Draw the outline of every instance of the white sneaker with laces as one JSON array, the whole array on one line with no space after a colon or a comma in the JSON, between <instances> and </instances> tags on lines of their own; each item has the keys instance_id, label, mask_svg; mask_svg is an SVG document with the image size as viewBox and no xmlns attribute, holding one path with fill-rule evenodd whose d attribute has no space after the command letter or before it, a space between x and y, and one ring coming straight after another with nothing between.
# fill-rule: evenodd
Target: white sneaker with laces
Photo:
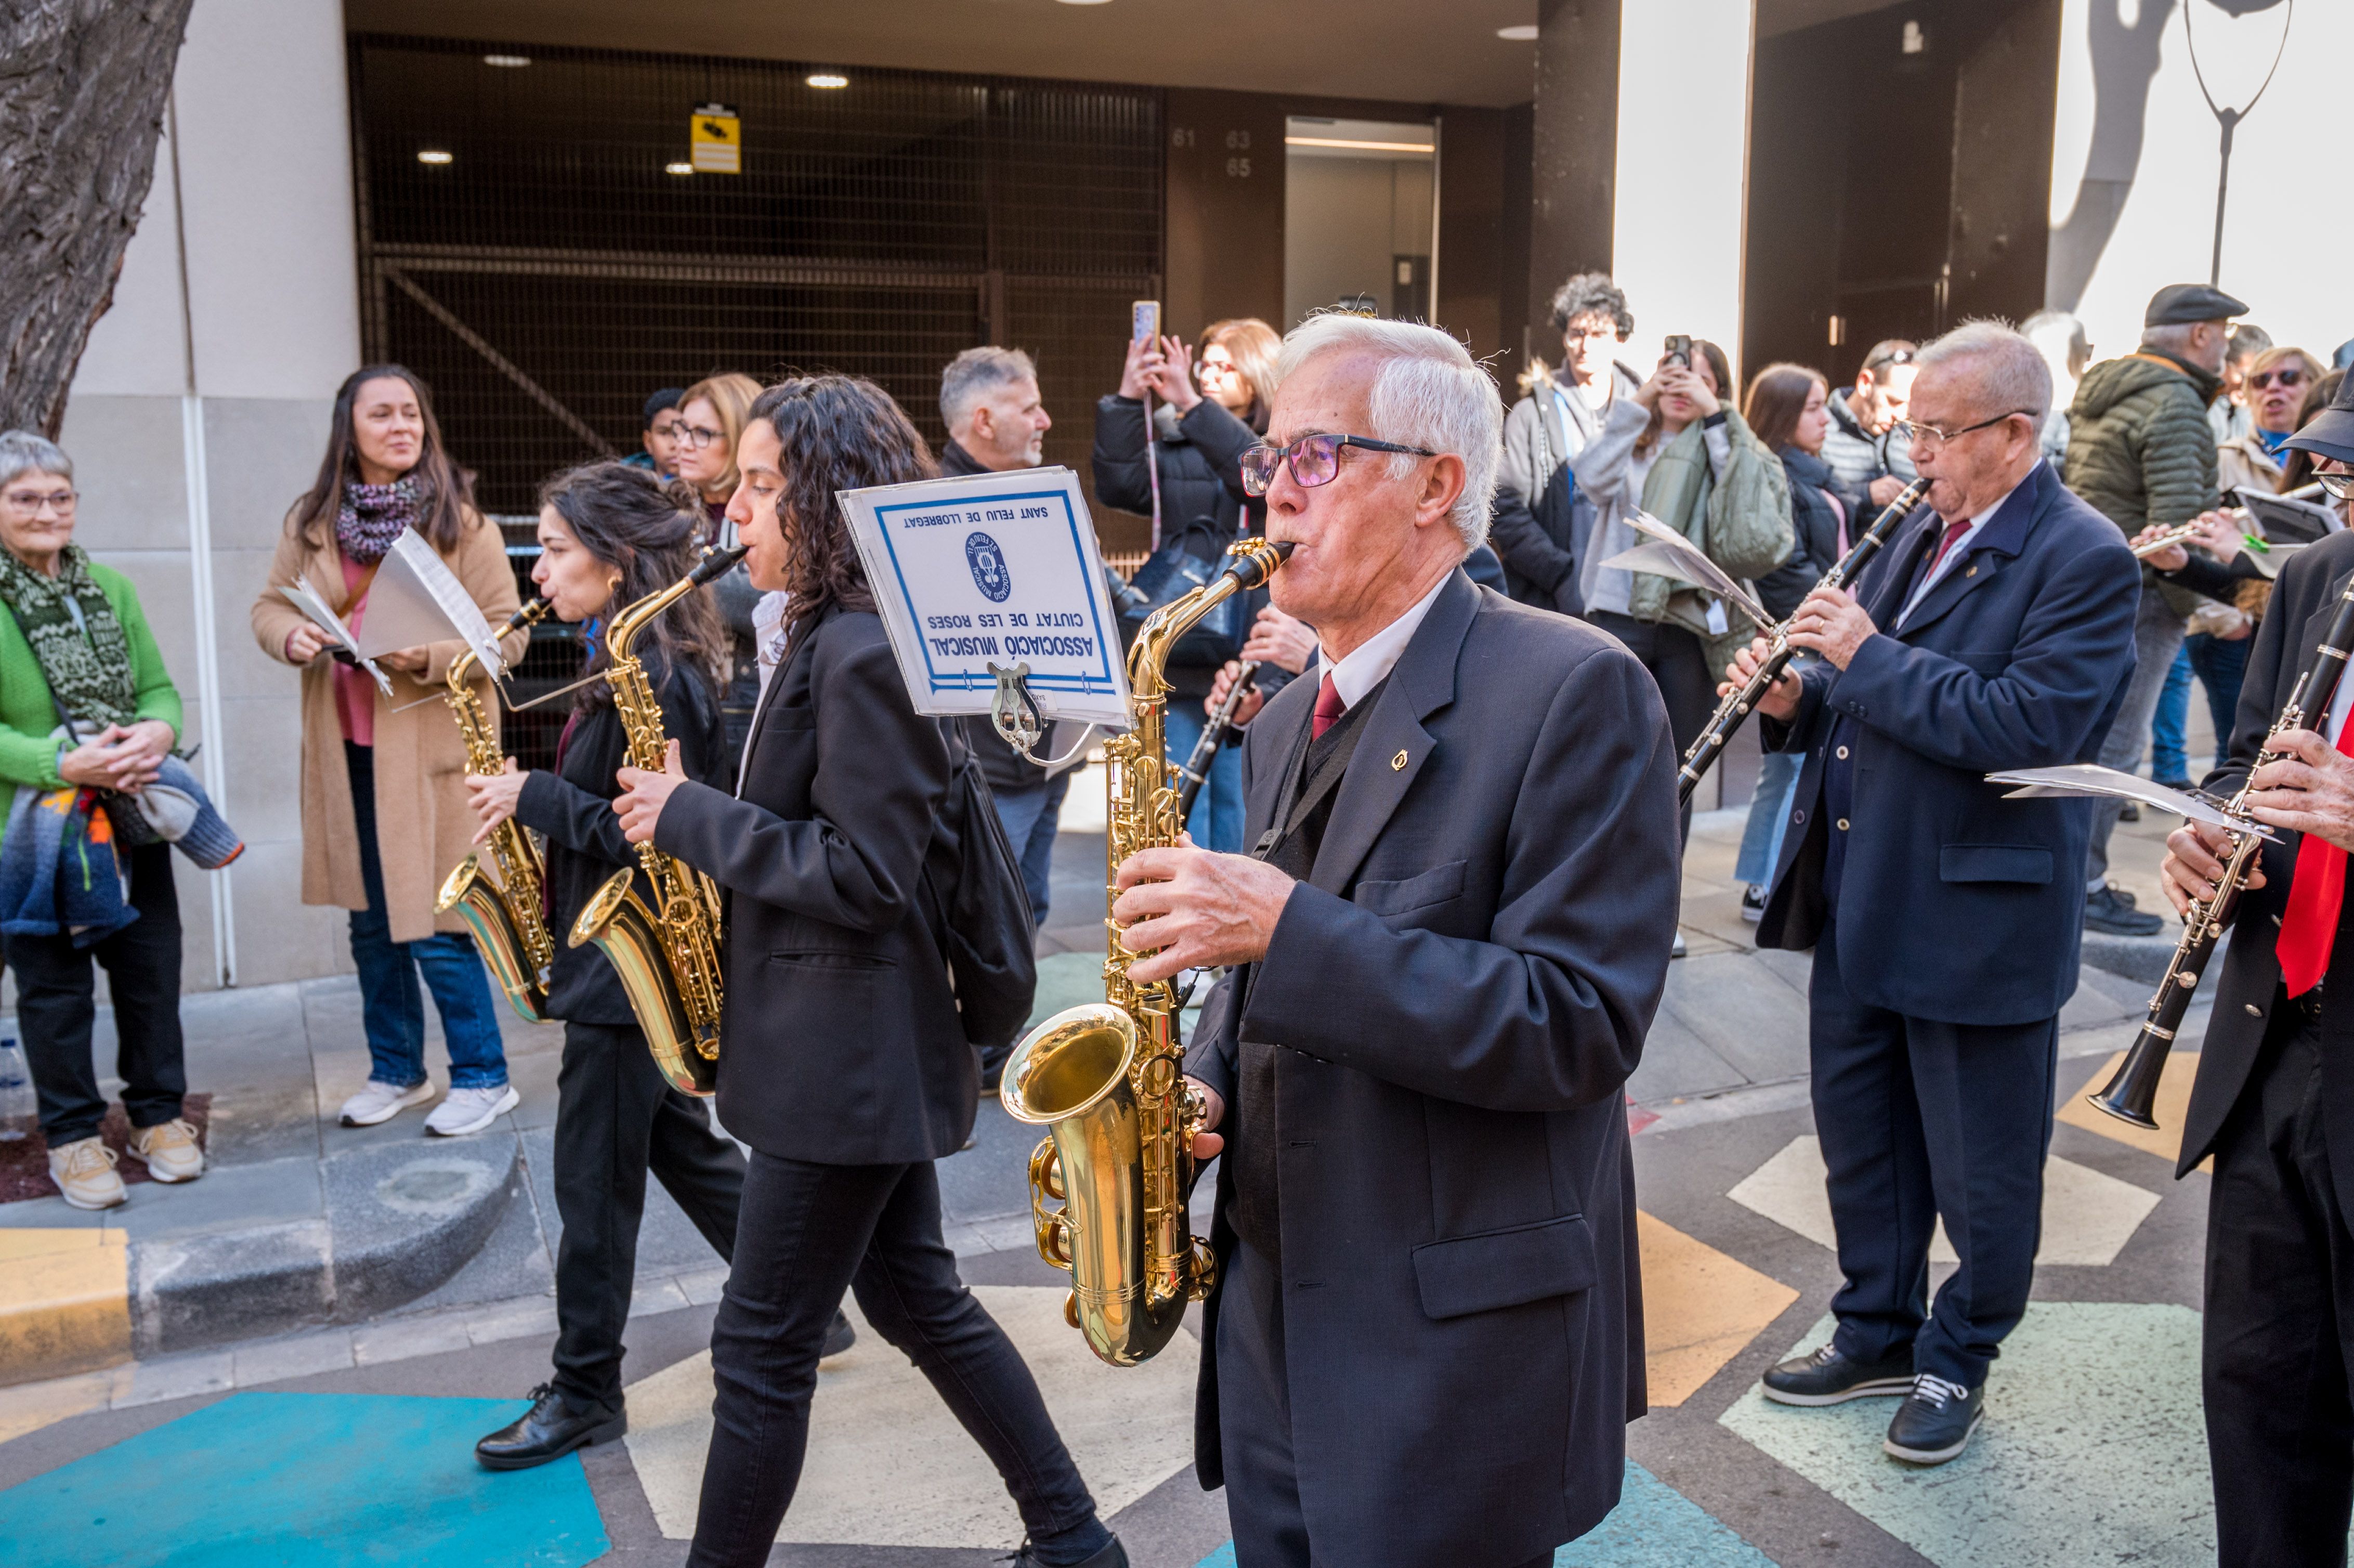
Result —
<instances>
[{"instance_id":1,"label":"white sneaker with laces","mask_svg":"<svg viewBox=\"0 0 2354 1568\"><path fill-rule=\"evenodd\" d=\"M429 1078L405 1087L372 1079L343 1104L340 1113L340 1124L348 1127L374 1126L387 1120L406 1108L431 1101L435 1092Z\"/></svg>"},{"instance_id":2,"label":"white sneaker with laces","mask_svg":"<svg viewBox=\"0 0 2354 1568\"><path fill-rule=\"evenodd\" d=\"M193 1181L204 1173L207 1162L193 1125L180 1118L154 1127L133 1130L129 1142L130 1152L146 1165L151 1180L164 1184Z\"/></svg>"},{"instance_id":3,"label":"white sneaker with laces","mask_svg":"<svg viewBox=\"0 0 2354 1568\"><path fill-rule=\"evenodd\" d=\"M48 1152L50 1174L69 1205L90 1212L107 1209L124 1203L127 1192L115 1168L118 1158L96 1135L51 1149Z\"/></svg>"},{"instance_id":4,"label":"white sneaker with laces","mask_svg":"<svg viewBox=\"0 0 2354 1568\"><path fill-rule=\"evenodd\" d=\"M474 1133L488 1128L498 1117L516 1107L521 1097L510 1083L484 1087L452 1088L427 1118L426 1130L434 1136L453 1137Z\"/></svg>"}]
</instances>

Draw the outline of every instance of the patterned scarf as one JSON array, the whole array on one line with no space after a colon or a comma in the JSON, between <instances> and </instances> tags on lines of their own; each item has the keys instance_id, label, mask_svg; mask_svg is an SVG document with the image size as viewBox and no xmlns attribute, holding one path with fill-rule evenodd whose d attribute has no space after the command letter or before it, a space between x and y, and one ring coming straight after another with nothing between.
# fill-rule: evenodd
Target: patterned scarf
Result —
<instances>
[{"instance_id":1,"label":"patterned scarf","mask_svg":"<svg viewBox=\"0 0 2354 1568\"><path fill-rule=\"evenodd\" d=\"M344 556L364 566L378 563L400 535L418 521L422 493L414 475L405 475L388 485L371 485L354 481L345 482L344 502L336 515L336 538Z\"/></svg>"},{"instance_id":2,"label":"patterned scarf","mask_svg":"<svg viewBox=\"0 0 2354 1568\"><path fill-rule=\"evenodd\" d=\"M60 551L58 575L52 578L30 568L7 551L0 549L0 597L32 649L56 700L73 718L100 725L136 723L136 689L126 632L89 568L89 556L79 546L68 545Z\"/></svg>"}]
</instances>

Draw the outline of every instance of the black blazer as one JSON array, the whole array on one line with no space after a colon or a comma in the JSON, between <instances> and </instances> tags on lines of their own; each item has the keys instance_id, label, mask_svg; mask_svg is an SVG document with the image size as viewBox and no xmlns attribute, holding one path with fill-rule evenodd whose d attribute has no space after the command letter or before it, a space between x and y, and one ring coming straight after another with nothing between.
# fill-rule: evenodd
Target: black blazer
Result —
<instances>
[{"instance_id":1,"label":"black blazer","mask_svg":"<svg viewBox=\"0 0 2354 1568\"><path fill-rule=\"evenodd\" d=\"M734 1136L773 1156L829 1164L906 1164L955 1153L972 1128L978 1097L978 1060L963 1034L940 947L925 916L917 883L950 780L949 745L939 721L917 715L877 615L833 608L800 630L756 716L737 796L695 783L680 787L661 814L655 845L707 872L727 891L726 992L717 1082L718 1115Z\"/></svg>"},{"instance_id":2,"label":"black blazer","mask_svg":"<svg viewBox=\"0 0 2354 1568\"><path fill-rule=\"evenodd\" d=\"M2237 905L2185 1122L2179 1173L2186 1173L2212 1151L2227 1118L2245 1092L2281 988L2276 945L2302 835L2285 832L2260 848L2266 885L2244 894ZM2311 668L2338 598L2354 574L2354 534L2340 531L2293 556L2281 572L2265 615L2253 636L2226 766L2208 775L2203 788L2225 795L2235 792L2258 757L2258 745L2285 705L2299 674ZM2354 930L2348 929L2354 899L2347 900L2321 991L2324 1126L2341 1207L2354 1209ZM2306 727L2320 729L2324 720L2308 706Z\"/></svg>"},{"instance_id":3,"label":"black blazer","mask_svg":"<svg viewBox=\"0 0 2354 1568\"><path fill-rule=\"evenodd\" d=\"M637 1022L617 973L595 946L568 947L570 927L589 898L619 868L638 868L638 858L610 805L620 792L616 774L627 757L627 735L616 709L600 705L581 712L562 748L561 768L531 770L516 805L515 820L546 836L546 875L555 949L548 1004L549 1016L586 1023L629 1025ZM683 764L690 777L708 782L724 770L726 748L716 698L707 673L695 667L671 673L658 652L648 650L645 667L663 715L665 737L680 740ZM651 909L654 893L642 870L633 884Z\"/></svg>"},{"instance_id":4,"label":"black blazer","mask_svg":"<svg viewBox=\"0 0 2354 1568\"><path fill-rule=\"evenodd\" d=\"M1369 713L1309 879L1291 894L1265 959L1224 980L1208 1003L1187 1069L1233 1100L1238 1038L1278 1044L1275 1075L1291 1432L1305 1515L1320 1560L1360 1568L1522 1561L1585 1531L1618 1500L1626 1421L1646 1409L1633 1184L1622 1093L1662 992L1679 896L1676 755L1655 683L1619 642L1583 623L1477 588L1457 572L1427 612ZM1268 827L1282 770L1313 711L1316 682L1296 681L1249 726L1244 751L1247 842ZM1204 1488L1222 1485L1214 1297L1208 1304L1196 1424L1197 1469ZM1213 1243L1232 1255L1224 1177Z\"/></svg>"},{"instance_id":5,"label":"black blazer","mask_svg":"<svg viewBox=\"0 0 2354 1568\"><path fill-rule=\"evenodd\" d=\"M2023 481L1898 631L1891 632L1920 563L1943 533L1944 520L1925 505L1905 520L1861 579L1857 595L1882 633L1866 641L1844 673L1822 661L1804 666L1802 704L1789 726L1766 721L1760 735L1767 746L1806 752L1772 893L1758 930L1760 948L1811 948L1824 923L1821 874L1829 831L1822 804L1828 735L1842 713L1857 719L1853 810L1836 925L1840 976L1856 1000L1910 1016L1965 1024L2015 1025L2054 1016L2077 986L2091 800L2010 799L1986 773L2094 760L2133 673L2140 570L2112 524L2066 490L2047 462Z\"/></svg>"}]
</instances>

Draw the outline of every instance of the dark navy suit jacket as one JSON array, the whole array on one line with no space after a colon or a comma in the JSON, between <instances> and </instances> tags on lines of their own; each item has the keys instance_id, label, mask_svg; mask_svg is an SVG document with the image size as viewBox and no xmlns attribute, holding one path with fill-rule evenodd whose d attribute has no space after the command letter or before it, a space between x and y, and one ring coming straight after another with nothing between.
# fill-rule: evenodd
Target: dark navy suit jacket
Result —
<instances>
[{"instance_id":1,"label":"dark navy suit jacket","mask_svg":"<svg viewBox=\"0 0 2354 1568\"><path fill-rule=\"evenodd\" d=\"M1634 1194L1622 1093L1662 993L1680 885L1674 750L1655 683L1619 642L1579 621L1516 604L1456 573L1438 595L1368 713L1310 875L1290 895L1264 959L1225 979L1208 1003L1187 1067L1234 1103L1237 1039L1274 1044L1285 1348L1300 1499L1319 1561L1365 1568L1525 1561L1589 1529L1617 1501L1627 1420L1645 1408ZM1246 842L1268 827L1283 770L1313 712L1316 682L1297 681L1271 700L1246 734ZM1214 1295L1210 1303L1197 1418L1197 1470L1205 1488L1222 1485ZM1224 1178L1213 1244L1231 1257Z\"/></svg>"},{"instance_id":2,"label":"dark navy suit jacket","mask_svg":"<svg viewBox=\"0 0 2354 1568\"><path fill-rule=\"evenodd\" d=\"M1815 946L1826 919L1821 872L1830 823L1822 809L1829 735L1840 714L1854 718L1853 800L1835 926L1840 977L1856 1001L1914 1017L1963 1024L2015 1025L2053 1016L2077 986L2091 800L2010 799L1985 773L2094 760L2133 674L2140 570L2113 524L2067 491L2046 462L2021 482L1899 629L1892 630L1922 563L1946 524L1925 504L1905 522L1858 585L1859 599L1882 633L1865 641L1844 673L1824 661L1805 666L1801 705L1790 723L1764 725L1766 745L1807 753L1779 865L1759 932L1760 947L1802 949Z\"/></svg>"}]
</instances>

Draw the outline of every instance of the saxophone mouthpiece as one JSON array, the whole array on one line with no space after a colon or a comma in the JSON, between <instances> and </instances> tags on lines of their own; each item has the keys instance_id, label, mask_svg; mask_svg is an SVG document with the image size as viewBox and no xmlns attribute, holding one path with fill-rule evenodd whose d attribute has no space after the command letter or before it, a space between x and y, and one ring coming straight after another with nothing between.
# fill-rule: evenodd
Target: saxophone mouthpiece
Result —
<instances>
[{"instance_id":1,"label":"saxophone mouthpiece","mask_svg":"<svg viewBox=\"0 0 2354 1568\"><path fill-rule=\"evenodd\" d=\"M1229 547L1229 554L1233 558L1223 575L1235 578L1240 588L1246 590L1260 588L1297 547L1294 541L1272 541L1262 538L1244 540Z\"/></svg>"},{"instance_id":2,"label":"saxophone mouthpiece","mask_svg":"<svg viewBox=\"0 0 2354 1568\"><path fill-rule=\"evenodd\" d=\"M716 548L707 551L690 577L691 585L697 587L708 585L740 562L748 553L748 547L741 545L723 549Z\"/></svg>"}]
</instances>

